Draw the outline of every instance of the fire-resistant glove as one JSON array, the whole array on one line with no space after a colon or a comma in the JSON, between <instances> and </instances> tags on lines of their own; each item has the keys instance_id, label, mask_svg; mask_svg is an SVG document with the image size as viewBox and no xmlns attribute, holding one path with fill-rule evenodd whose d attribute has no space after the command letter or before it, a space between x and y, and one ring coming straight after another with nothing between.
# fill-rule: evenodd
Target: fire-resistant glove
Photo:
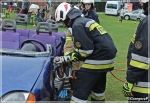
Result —
<instances>
[{"instance_id":1,"label":"fire-resistant glove","mask_svg":"<svg viewBox=\"0 0 150 103\"><path fill-rule=\"evenodd\" d=\"M75 62L76 61L84 61L85 59L85 57L82 57L80 53L78 52L73 52L69 54L71 59L71 61Z\"/></svg>"},{"instance_id":2,"label":"fire-resistant glove","mask_svg":"<svg viewBox=\"0 0 150 103\"><path fill-rule=\"evenodd\" d=\"M66 63L70 61L70 56L68 55L66 56L59 56L61 57L58 56L53 59L53 62L56 63Z\"/></svg>"},{"instance_id":3,"label":"fire-resistant glove","mask_svg":"<svg viewBox=\"0 0 150 103\"><path fill-rule=\"evenodd\" d=\"M133 85L132 83L126 82L125 82L123 86L123 88L122 92L125 97L133 97L132 91Z\"/></svg>"},{"instance_id":4,"label":"fire-resistant glove","mask_svg":"<svg viewBox=\"0 0 150 103\"><path fill-rule=\"evenodd\" d=\"M66 56L55 57L53 61L55 62L53 63L66 63L72 61L73 62L81 60L84 60L85 58L81 56L81 54L77 52L74 52L70 53Z\"/></svg>"}]
</instances>

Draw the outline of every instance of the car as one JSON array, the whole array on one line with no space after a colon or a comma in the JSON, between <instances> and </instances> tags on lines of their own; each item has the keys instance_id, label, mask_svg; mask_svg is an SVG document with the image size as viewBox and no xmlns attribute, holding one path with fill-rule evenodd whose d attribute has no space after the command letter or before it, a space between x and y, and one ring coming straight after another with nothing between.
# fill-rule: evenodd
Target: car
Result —
<instances>
[{"instance_id":1,"label":"car","mask_svg":"<svg viewBox=\"0 0 150 103\"><path fill-rule=\"evenodd\" d=\"M113 15L119 15L120 13L121 7L122 9L123 3L120 1L107 1L105 7L105 14L110 15L108 14Z\"/></svg>"},{"instance_id":2,"label":"car","mask_svg":"<svg viewBox=\"0 0 150 103\"><path fill-rule=\"evenodd\" d=\"M2 30L0 34L2 45L0 47L0 55L2 59L2 69L1 67L2 73L2 86L0 86L0 90L2 90L0 94L0 100L3 103L21 101L17 103L19 103L22 101L26 101L23 103L30 101L35 101L33 102L40 101L54 101L56 98L56 94L59 94L61 89L62 84L60 84L60 88L56 88L55 80L56 76L56 67L53 62L53 58L56 56L60 56L61 55L63 43L60 44L62 38L65 37L65 33L53 32L49 22L39 22L37 26L36 30L18 29L16 25L16 21L14 20L3 20L2 25ZM22 20L21 18L20 24L21 22L24 24L23 22L24 15L21 14L17 14L17 17L21 16Z\"/></svg>"},{"instance_id":3,"label":"car","mask_svg":"<svg viewBox=\"0 0 150 103\"><path fill-rule=\"evenodd\" d=\"M137 20L138 18L139 13L141 12L140 19L141 20L142 20L147 16L143 14L143 10L142 9L138 9L133 11L132 12L124 13L124 19L127 20Z\"/></svg>"}]
</instances>

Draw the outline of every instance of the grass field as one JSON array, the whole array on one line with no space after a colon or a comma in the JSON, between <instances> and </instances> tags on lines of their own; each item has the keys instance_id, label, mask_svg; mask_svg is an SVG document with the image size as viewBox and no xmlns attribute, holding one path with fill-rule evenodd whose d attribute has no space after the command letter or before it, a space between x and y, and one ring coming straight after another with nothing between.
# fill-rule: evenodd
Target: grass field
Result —
<instances>
[{"instance_id":1,"label":"grass field","mask_svg":"<svg viewBox=\"0 0 150 103\"><path fill-rule=\"evenodd\" d=\"M134 21L123 20L123 23L119 23L118 20L120 19L116 16L109 16L102 13L100 13L99 16L101 26L103 26L106 31L110 34L113 39L118 51L117 54L115 61L115 68L124 69L125 71L126 67L126 57L130 40L133 34L135 33L138 23L136 24L134 24ZM109 72L107 75L108 76L107 79L106 93L105 93L107 102L108 101L128 101L126 100L128 99L124 97L121 92L122 90L123 82L121 82L113 77ZM116 76L124 80L125 80L125 76L126 72L118 71L114 70L113 73L115 73ZM34 29L37 27L31 26L34 24L29 24L27 27L27 29ZM60 29L59 27L59 32L63 32L67 30L65 27L61 27ZM14 19L14 13L11 13L11 19ZM17 26L17 28L26 28L23 26ZM116 102L118 103L120 102Z\"/></svg>"}]
</instances>

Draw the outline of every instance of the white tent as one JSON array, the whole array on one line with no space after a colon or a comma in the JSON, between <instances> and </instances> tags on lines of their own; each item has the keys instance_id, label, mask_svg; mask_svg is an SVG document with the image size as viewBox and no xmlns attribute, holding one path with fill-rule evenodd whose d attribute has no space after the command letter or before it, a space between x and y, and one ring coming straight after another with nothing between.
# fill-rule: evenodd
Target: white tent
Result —
<instances>
[{"instance_id":1,"label":"white tent","mask_svg":"<svg viewBox=\"0 0 150 103\"><path fill-rule=\"evenodd\" d=\"M35 13L37 10L38 8L39 10L39 6L36 4L31 4L31 6L29 8L30 11Z\"/></svg>"}]
</instances>

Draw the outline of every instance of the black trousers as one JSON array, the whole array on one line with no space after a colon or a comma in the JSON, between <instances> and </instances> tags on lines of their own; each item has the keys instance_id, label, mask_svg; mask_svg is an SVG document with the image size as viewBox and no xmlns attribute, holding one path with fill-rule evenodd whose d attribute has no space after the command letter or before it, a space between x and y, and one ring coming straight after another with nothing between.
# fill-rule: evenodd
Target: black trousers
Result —
<instances>
[{"instance_id":1,"label":"black trousers","mask_svg":"<svg viewBox=\"0 0 150 103\"><path fill-rule=\"evenodd\" d=\"M79 99L83 100L87 100L89 95L91 94L91 90L92 91L95 93L104 93L106 86L106 76L107 72L87 72L79 70L78 73L78 75L74 83L73 92L73 96Z\"/></svg>"},{"instance_id":2,"label":"black trousers","mask_svg":"<svg viewBox=\"0 0 150 103\"><path fill-rule=\"evenodd\" d=\"M124 18L125 17L121 16L119 21L122 22L122 21Z\"/></svg>"}]
</instances>

